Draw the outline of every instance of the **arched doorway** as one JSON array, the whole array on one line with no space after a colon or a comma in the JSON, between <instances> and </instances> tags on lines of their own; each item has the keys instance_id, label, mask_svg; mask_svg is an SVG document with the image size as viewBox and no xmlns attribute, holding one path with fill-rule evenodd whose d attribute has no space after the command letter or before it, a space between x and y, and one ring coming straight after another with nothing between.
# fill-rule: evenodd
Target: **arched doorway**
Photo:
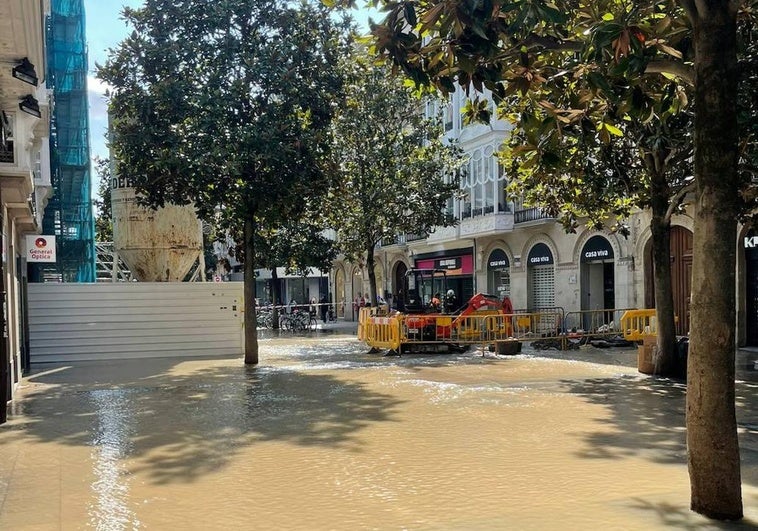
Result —
<instances>
[{"instance_id":1,"label":"arched doorway","mask_svg":"<svg viewBox=\"0 0 758 531\"><path fill-rule=\"evenodd\" d=\"M340 268L335 271L335 292L334 297L336 298L332 302L336 303L337 312L337 316L344 318L346 301L345 292L345 275L343 269Z\"/></svg>"},{"instance_id":2,"label":"arched doorway","mask_svg":"<svg viewBox=\"0 0 758 531\"><path fill-rule=\"evenodd\" d=\"M580 259L582 289L581 310L613 309L615 305L614 264L614 252L610 243L605 237L597 235L590 238L583 247Z\"/></svg>"},{"instance_id":3,"label":"arched doorway","mask_svg":"<svg viewBox=\"0 0 758 531\"><path fill-rule=\"evenodd\" d=\"M596 235L588 239L582 249L580 257L581 299L581 310L588 311L611 309L615 308L614 252L610 243L604 236ZM613 312L602 312L602 322L600 321L601 315L599 312L584 314L583 327L586 331L600 324L607 324L613 319Z\"/></svg>"},{"instance_id":4,"label":"arched doorway","mask_svg":"<svg viewBox=\"0 0 758 531\"><path fill-rule=\"evenodd\" d=\"M487 264L487 293L496 295L501 299L507 296L510 297L510 266L508 258L505 252L500 249L494 249L490 254Z\"/></svg>"},{"instance_id":5,"label":"arched doorway","mask_svg":"<svg viewBox=\"0 0 758 531\"><path fill-rule=\"evenodd\" d=\"M745 290L746 316L746 344L749 346L758 346L758 229L755 228L748 232L743 241L745 254L745 271L746 275Z\"/></svg>"},{"instance_id":6,"label":"arched doorway","mask_svg":"<svg viewBox=\"0 0 758 531\"><path fill-rule=\"evenodd\" d=\"M674 312L677 319L676 330L676 335L687 335L689 331L693 246L693 235L687 228L679 226L672 226L670 234L670 258ZM649 308L655 308L655 289L652 242L646 246L645 257L645 305Z\"/></svg>"},{"instance_id":7,"label":"arched doorway","mask_svg":"<svg viewBox=\"0 0 758 531\"><path fill-rule=\"evenodd\" d=\"M531 248L529 253L527 263L528 275L528 307L530 310L543 308L553 308L555 305L555 286L554 261L552 253L547 245L543 243L538 243Z\"/></svg>"}]
</instances>

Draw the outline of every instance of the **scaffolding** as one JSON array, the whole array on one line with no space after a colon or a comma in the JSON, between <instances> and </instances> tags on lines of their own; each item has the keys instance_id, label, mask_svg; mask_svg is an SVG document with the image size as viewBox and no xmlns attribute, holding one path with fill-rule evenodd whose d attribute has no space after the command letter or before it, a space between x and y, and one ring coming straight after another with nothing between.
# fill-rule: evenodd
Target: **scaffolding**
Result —
<instances>
[{"instance_id":1,"label":"scaffolding","mask_svg":"<svg viewBox=\"0 0 758 531\"><path fill-rule=\"evenodd\" d=\"M128 266L116 251L113 242L96 242L96 272L97 282L135 282L138 280L132 274ZM205 277L203 273L205 269L205 261L202 252L191 267L184 279L185 282L205 282Z\"/></svg>"},{"instance_id":2,"label":"scaffolding","mask_svg":"<svg viewBox=\"0 0 758 531\"><path fill-rule=\"evenodd\" d=\"M83 0L51 0L51 13L47 20L48 88L53 90L53 107L50 136L52 196L47 205L43 219L43 233L57 236L57 262L53 264L35 264L30 272L32 281L85 282L96 282L96 261L94 221L91 194L90 156L87 84L88 63Z\"/></svg>"}]
</instances>

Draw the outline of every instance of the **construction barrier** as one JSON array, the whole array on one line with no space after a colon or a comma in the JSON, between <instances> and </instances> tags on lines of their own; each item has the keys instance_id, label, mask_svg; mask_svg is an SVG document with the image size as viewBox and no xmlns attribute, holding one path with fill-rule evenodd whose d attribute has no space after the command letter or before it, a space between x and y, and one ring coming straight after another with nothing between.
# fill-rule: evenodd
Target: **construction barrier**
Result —
<instances>
[{"instance_id":1,"label":"construction barrier","mask_svg":"<svg viewBox=\"0 0 758 531\"><path fill-rule=\"evenodd\" d=\"M626 309L607 309L585 310L566 313L564 323L564 331L571 337L580 337L584 335L601 336L610 336L621 335L623 329L621 323L624 314L635 309L628 308Z\"/></svg>"},{"instance_id":2,"label":"construction barrier","mask_svg":"<svg viewBox=\"0 0 758 531\"><path fill-rule=\"evenodd\" d=\"M655 309L637 309L635 310L629 310L624 313L621 318L621 329L625 340L636 342L643 341L646 336L657 336L657 321Z\"/></svg>"},{"instance_id":3,"label":"construction barrier","mask_svg":"<svg viewBox=\"0 0 758 531\"><path fill-rule=\"evenodd\" d=\"M520 311L516 313L504 314L492 309L464 316L437 314L401 314L385 315L380 308L362 308L359 315L358 338L371 347L394 350L398 350L404 345L437 344L460 345L490 345L505 341L530 342L540 340L558 341L559 347L565 350L573 339L621 335L622 331L625 339L633 342L632 325L641 327L638 333L655 334L654 310L634 310L614 309L592 310L565 313L559 308L529 312Z\"/></svg>"},{"instance_id":4,"label":"construction barrier","mask_svg":"<svg viewBox=\"0 0 758 531\"><path fill-rule=\"evenodd\" d=\"M402 317L400 314L393 316L379 315L378 308L361 308L359 315L358 339L365 342L373 348L379 348L391 350L395 350L399 349L401 342L400 337L400 333Z\"/></svg>"}]
</instances>

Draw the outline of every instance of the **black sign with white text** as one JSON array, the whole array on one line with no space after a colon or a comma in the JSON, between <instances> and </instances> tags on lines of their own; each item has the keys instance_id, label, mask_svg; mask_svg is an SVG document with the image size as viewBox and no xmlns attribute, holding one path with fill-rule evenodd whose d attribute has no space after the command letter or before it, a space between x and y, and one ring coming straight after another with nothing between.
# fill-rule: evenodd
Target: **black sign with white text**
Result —
<instances>
[{"instance_id":1,"label":"black sign with white text","mask_svg":"<svg viewBox=\"0 0 758 531\"><path fill-rule=\"evenodd\" d=\"M488 262L489 269L504 269L509 267L509 261L507 256L503 250L499 249L496 249L491 252Z\"/></svg>"},{"instance_id":2,"label":"black sign with white text","mask_svg":"<svg viewBox=\"0 0 758 531\"><path fill-rule=\"evenodd\" d=\"M601 236L592 236L586 243L583 248L581 255L581 262L590 262L608 260L614 259L614 254L613 249L609 241L605 238Z\"/></svg>"},{"instance_id":3,"label":"black sign with white text","mask_svg":"<svg viewBox=\"0 0 758 531\"><path fill-rule=\"evenodd\" d=\"M461 257L453 257L451 258L443 258L435 260L435 269L442 269L453 270L461 268Z\"/></svg>"},{"instance_id":4,"label":"black sign with white text","mask_svg":"<svg viewBox=\"0 0 758 531\"><path fill-rule=\"evenodd\" d=\"M553 256L547 245L543 243L537 243L530 251L528 257L528 266L546 265L553 264Z\"/></svg>"}]
</instances>

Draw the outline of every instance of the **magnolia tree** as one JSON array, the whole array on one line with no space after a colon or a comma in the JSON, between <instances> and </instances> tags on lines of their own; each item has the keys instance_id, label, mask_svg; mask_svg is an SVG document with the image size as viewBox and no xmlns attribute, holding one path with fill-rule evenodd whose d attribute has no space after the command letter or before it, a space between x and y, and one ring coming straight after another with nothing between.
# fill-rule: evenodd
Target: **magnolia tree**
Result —
<instances>
[{"instance_id":1,"label":"magnolia tree","mask_svg":"<svg viewBox=\"0 0 758 531\"><path fill-rule=\"evenodd\" d=\"M347 103L334 122L334 139L340 176L339 184L330 194L324 209L331 214L340 250L349 260L366 265L370 281L370 301L377 302L374 254L377 244L383 239L394 239L399 235L407 233L427 235L437 226L446 226L454 223L451 213L446 210L446 204L459 188L459 173L463 160L460 150L444 140L437 119L424 113L424 103L415 91L390 73L387 68L375 65L370 57L362 57L347 64L349 82L346 88Z\"/></svg>"},{"instance_id":2,"label":"magnolia tree","mask_svg":"<svg viewBox=\"0 0 758 531\"><path fill-rule=\"evenodd\" d=\"M130 178L151 207L165 203L194 204L202 220L218 219L221 233L234 226L241 236L240 247L244 249L245 347L245 363L258 363L255 311L255 236L263 229L279 226L283 220L300 219L310 204L330 188L332 176L329 154L331 121L342 92L342 76L336 64L349 48L347 26L319 3L307 1L190 0L178 3L171 0L147 0L140 9L125 8L123 16L135 31L111 52L106 64L98 68L98 76L112 87L109 110L112 118L111 144L121 175Z\"/></svg>"},{"instance_id":3,"label":"magnolia tree","mask_svg":"<svg viewBox=\"0 0 758 531\"><path fill-rule=\"evenodd\" d=\"M693 510L715 518L740 518L742 514L739 461L734 404L735 241L737 217L750 207L751 187L747 172L738 172L738 160L753 161L745 146L754 146L754 139L738 143L737 52L754 33L755 1L690 0L632 3L609 0L581 4L559 1L508 2L493 0L461 3L444 0L399 2L373 1L386 7L387 19L372 28L378 50L415 81L450 93L456 85L477 90L487 87L501 102L499 110L515 122L516 132L504 154L533 191L532 198L563 215L568 227L584 216L593 224L624 219L632 206L650 207L659 285L668 260L666 231L671 215L691 191L695 222L690 354L688 361L687 430ZM660 351L670 352L674 317L659 291ZM468 114L487 119L485 103L474 100ZM749 28L737 38L737 21Z\"/></svg>"}]
</instances>

